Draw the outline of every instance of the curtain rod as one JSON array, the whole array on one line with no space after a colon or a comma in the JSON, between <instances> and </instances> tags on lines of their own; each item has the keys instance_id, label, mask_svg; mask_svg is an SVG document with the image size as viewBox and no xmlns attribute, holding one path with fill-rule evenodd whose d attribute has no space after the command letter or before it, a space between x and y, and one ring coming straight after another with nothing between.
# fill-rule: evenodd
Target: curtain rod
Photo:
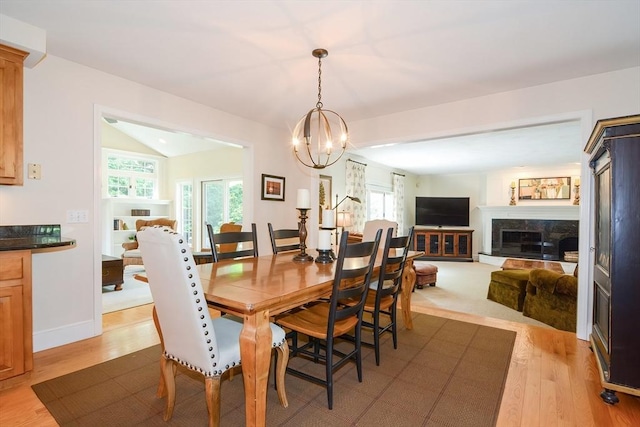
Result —
<instances>
[{"instance_id":1,"label":"curtain rod","mask_svg":"<svg viewBox=\"0 0 640 427\"><path fill-rule=\"evenodd\" d=\"M356 161L351 159L347 159L347 161L349 161L365 166L367 166L367 164Z\"/></svg>"},{"instance_id":2,"label":"curtain rod","mask_svg":"<svg viewBox=\"0 0 640 427\"><path fill-rule=\"evenodd\" d=\"M406 176L403 174L398 173L394 172L392 172L392 174L404 177Z\"/></svg>"}]
</instances>

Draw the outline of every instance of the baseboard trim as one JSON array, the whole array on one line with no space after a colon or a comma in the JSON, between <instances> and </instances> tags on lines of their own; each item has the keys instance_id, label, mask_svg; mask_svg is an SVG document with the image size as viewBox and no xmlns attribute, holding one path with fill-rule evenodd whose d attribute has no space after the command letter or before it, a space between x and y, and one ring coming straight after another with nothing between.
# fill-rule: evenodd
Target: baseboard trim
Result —
<instances>
[{"instance_id":1,"label":"baseboard trim","mask_svg":"<svg viewBox=\"0 0 640 427\"><path fill-rule=\"evenodd\" d=\"M33 337L33 351L37 352L82 340L95 336L94 333L94 324L93 319L86 321L47 330L34 332Z\"/></svg>"}]
</instances>

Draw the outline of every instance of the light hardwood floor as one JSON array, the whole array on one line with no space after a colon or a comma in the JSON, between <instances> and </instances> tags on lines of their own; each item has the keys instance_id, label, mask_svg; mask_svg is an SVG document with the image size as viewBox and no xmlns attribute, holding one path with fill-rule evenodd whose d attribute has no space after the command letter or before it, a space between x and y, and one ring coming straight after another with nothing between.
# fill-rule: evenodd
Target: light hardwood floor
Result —
<instances>
[{"instance_id":1,"label":"light hardwood floor","mask_svg":"<svg viewBox=\"0 0 640 427\"><path fill-rule=\"evenodd\" d=\"M574 334L556 330L450 311L440 308L413 306L414 311L515 331L517 335L497 425L506 427L521 426L554 426L599 427L640 426L640 398L618 392L620 403L613 406L603 403L599 396L601 388L594 358L587 342L576 339ZM151 304L105 315L103 319L104 331L102 336L36 353L34 359L35 369L30 378L0 392L0 426L57 426L56 422L31 390L31 385L148 347L159 342L151 317Z\"/></svg>"}]
</instances>

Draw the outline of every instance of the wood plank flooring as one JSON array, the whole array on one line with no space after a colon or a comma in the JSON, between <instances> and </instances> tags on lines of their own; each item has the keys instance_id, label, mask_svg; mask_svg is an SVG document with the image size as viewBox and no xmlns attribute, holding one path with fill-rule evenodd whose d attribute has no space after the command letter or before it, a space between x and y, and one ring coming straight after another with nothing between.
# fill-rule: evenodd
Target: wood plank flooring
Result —
<instances>
[{"instance_id":1,"label":"wood plank flooring","mask_svg":"<svg viewBox=\"0 0 640 427\"><path fill-rule=\"evenodd\" d=\"M621 402L612 406L604 403L599 396L601 389L596 364L588 342L576 339L575 335L562 331L450 311L440 308L413 306L414 311L515 331L517 335L497 426L502 427L527 426L625 427L640 426L640 398L617 392ZM58 426L31 390L31 385L148 347L159 342L151 317L151 304L102 316L104 335L36 353L34 357L35 368L30 377L0 392L0 426Z\"/></svg>"}]
</instances>

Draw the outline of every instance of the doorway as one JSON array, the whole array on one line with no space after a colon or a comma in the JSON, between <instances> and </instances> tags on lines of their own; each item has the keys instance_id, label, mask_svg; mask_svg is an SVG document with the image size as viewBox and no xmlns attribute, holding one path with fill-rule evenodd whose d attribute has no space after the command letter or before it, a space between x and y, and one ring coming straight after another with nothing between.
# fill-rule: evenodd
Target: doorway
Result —
<instances>
[{"instance_id":1,"label":"doorway","mask_svg":"<svg viewBox=\"0 0 640 427\"><path fill-rule=\"evenodd\" d=\"M130 205L118 214L128 218L129 222L119 234L135 236L135 215L162 216L178 219L178 231L185 235L199 236L201 225L199 210L201 204L197 190L190 195L179 190L184 190L186 182L194 189L200 188L200 181L215 178L218 171L224 171L225 177L232 176L242 181L251 182L251 167L244 167L250 156L251 147L221 141L209 136L199 135L138 117L134 119L128 113L96 110L95 121L96 136L95 151L95 160L97 175L95 187L95 205L100 218L97 243L94 250L96 259L100 259L106 248L108 252L117 252L122 243L112 237L115 233L113 211L105 212L104 205L107 200L122 202L128 200L140 200L139 212L133 213ZM159 176L150 181L136 175L135 168L140 164L139 160L130 161L134 171L121 171L120 176L109 176L113 165L104 156L105 151L132 157L156 159ZM133 274L142 266L125 266L123 290L113 292L120 299L131 287L131 306L150 302L150 296L141 295L140 286L130 286ZM95 330L100 329L103 306L103 293L97 293L95 299ZM196 236L193 241L194 252L202 247L202 241ZM98 284L95 288L110 291L111 287L101 288ZM224 168L216 166L216 162L224 162ZM106 254L119 257L122 252ZM122 194L126 186L131 192ZM153 211L157 205L161 210ZM153 200L147 199L152 194ZM122 178L130 178L128 182Z\"/></svg>"}]
</instances>

